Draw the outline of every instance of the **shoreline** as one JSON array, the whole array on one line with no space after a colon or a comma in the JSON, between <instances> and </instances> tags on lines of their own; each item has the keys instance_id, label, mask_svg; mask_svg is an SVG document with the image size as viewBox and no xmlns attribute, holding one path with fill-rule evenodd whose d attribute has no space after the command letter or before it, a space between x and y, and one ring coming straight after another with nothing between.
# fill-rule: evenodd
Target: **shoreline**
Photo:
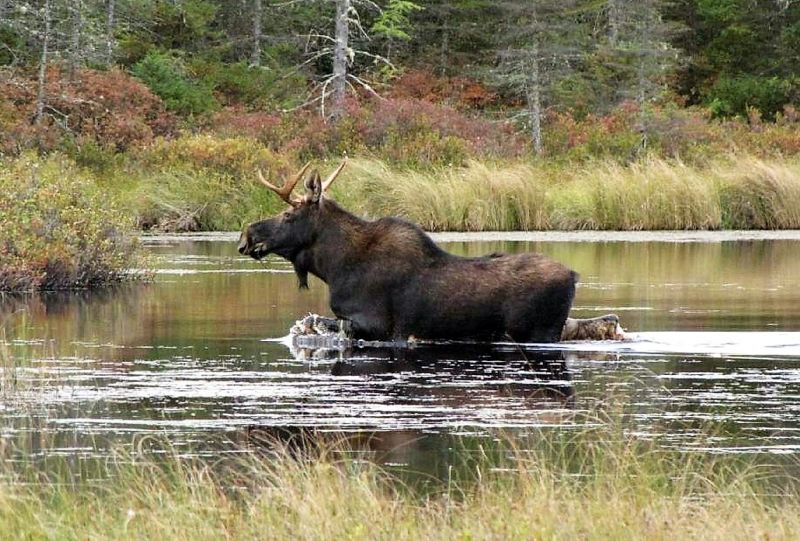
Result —
<instances>
[{"instance_id":1,"label":"shoreline","mask_svg":"<svg viewBox=\"0 0 800 541\"><path fill-rule=\"evenodd\" d=\"M591 230L567 231L495 231L473 232L445 232L427 233L437 242L483 242L504 241L527 242L657 242L680 243L704 243L779 240L800 241L800 230L792 230L680 230L658 231L613 231ZM237 231L211 231L207 232L183 233L141 233L137 236L144 245L151 245L187 241L236 242L241 234Z\"/></svg>"}]
</instances>

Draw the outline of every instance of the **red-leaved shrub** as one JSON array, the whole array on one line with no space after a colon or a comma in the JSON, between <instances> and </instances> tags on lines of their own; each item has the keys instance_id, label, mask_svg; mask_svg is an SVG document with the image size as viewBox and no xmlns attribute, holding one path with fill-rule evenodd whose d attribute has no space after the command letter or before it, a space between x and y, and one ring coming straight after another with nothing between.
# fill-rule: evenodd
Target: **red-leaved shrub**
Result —
<instances>
[{"instance_id":1,"label":"red-leaved shrub","mask_svg":"<svg viewBox=\"0 0 800 541\"><path fill-rule=\"evenodd\" d=\"M339 155L344 152L369 151L393 162L406 165L446 164L463 162L469 157L517 157L528 151L527 140L509 124L473 117L450 107L417 99L374 99L362 102L351 100L347 102L345 113L337 123L326 122L316 111L294 112L290 114L250 113L233 110L227 110L217 114L211 128L225 136L247 136L255 138L276 152L293 154L302 159Z\"/></svg>"},{"instance_id":2,"label":"red-leaved shrub","mask_svg":"<svg viewBox=\"0 0 800 541\"><path fill-rule=\"evenodd\" d=\"M448 104L463 109L480 109L497 104L498 96L481 83L466 77L439 77L430 72L418 70L408 70L394 81L388 93L389 98L420 100L432 103Z\"/></svg>"},{"instance_id":3,"label":"red-leaved shrub","mask_svg":"<svg viewBox=\"0 0 800 541\"><path fill-rule=\"evenodd\" d=\"M0 151L13 155L25 149L34 148L43 151L52 150L67 137L80 141L91 141L100 147L121 151L138 144L146 144L156 136L173 134L176 127L175 116L165 110L163 102L138 80L119 70L102 71L87 69L79 70L70 81L57 65L48 66L44 115L39 123L34 122L37 93L37 81L31 76L15 73L0 80Z\"/></svg>"}]
</instances>

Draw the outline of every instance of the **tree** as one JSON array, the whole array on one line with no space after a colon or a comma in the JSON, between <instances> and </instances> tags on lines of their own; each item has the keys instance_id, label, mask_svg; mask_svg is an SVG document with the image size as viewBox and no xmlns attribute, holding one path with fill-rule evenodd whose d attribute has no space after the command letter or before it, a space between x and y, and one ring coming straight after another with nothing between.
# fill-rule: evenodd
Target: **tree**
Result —
<instances>
[{"instance_id":1,"label":"tree","mask_svg":"<svg viewBox=\"0 0 800 541\"><path fill-rule=\"evenodd\" d=\"M45 0L45 4L42 12L42 16L44 20L44 28L41 35L41 53L39 65L37 96L34 117L34 123L40 124L43 117L46 100L46 78L49 49L51 34L51 19L52 15L51 6L51 0Z\"/></svg>"},{"instance_id":2,"label":"tree","mask_svg":"<svg viewBox=\"0 0 800 541\"><path fill-rule=\"evenodd\" d=\"M573 0L563 2L552 0L537 0L532 2L504 2L502 6L506 14L506 27L498 45L505 46L500 50L498 67L495 71L495 77L499 84L524 98L526 105L524 116L528 119L528 125L533 146L536 153L541 154L544 148L542 129L544 109L553 87L580 62L585 53L582 39L577 37L585 30L575 21L575 15L579 13Z\"/></svg>"},{"instance_id":3,"label":"tree","mask_svg":"<svg viewBox=\"0 0 800 541\"><path fill-rule=\"evenodd\" d=\"M767 118L772 118L785 104L798 100L800 88L795 75L800 72L800 2L793 0L673 0L662 7L667 21L680 25L682 30L670 36L673 46L684 51L683 62L678 66L675 87L691 104L707 104L719 116L746 115L748 107L756 107Z\"/></svg>"},{"instance_id":4,"label":"tree","mask_svg":"<svg viewBox=\"0 0 800 541\"><path fill-rule=\"evenodd\" d=\"M355 89L356 85L374 96L379 96L368 81L359 75L352 69L359 58L368 59L373 64L380 63L391 65L389 61L381 55L370 51L366 46L371 40L362 21L362 16L356 7L359 5L378 14L382 13L381 7L371 0L335 0L334 32L332 36L323 32L309 31L307 49L309 56L302 65L306 65L328 59L331 63L331 69L322 75L311 90L309 99L299 107L316 103L320 105L321 114L332 122L337 122L344 113L345 100L348 88Z\"/></svg>"},{"instance_id":5,"label":"tree","mask_svg":"<svg viewBox=\"0 0 800 541\"><path fill-rule=\"evenodd\" d=\"M374 35L382 37L387 41L386 59L390 59L392 54L392 45L398 40L403 41L407 41L411 40L411 34L412 24L410 20L410 16L413 12L424 10L419 4L406 0L389 0L387 7L382 12L373 25L371 30Z\"/></svg>"},{"instance_id":6,"label":"tree","mask_svg":"<svg viewBox=\"0 0 800 541\"><path fill-rule=\"evenodd\" d=\"M105 66L109 69L113 64L114 60L115 38L115 27L116 23L115 14L115 0L106 0L106 29L105 34L106 38L105 43Z\"/></svg>"},{"instance_id":7,"label":"tree","mask_svg":"<svg viewBox=\"0 0 800 541\"><path fill-rule=\"evenodd\" d=\"M262 33L262 21L263 15L262 4L262 0L253 0L253 47L251 55L250 64L253 67L259 67L261 64L261 59L262 51L261 47Z\"/></svg>"}]
</instances>

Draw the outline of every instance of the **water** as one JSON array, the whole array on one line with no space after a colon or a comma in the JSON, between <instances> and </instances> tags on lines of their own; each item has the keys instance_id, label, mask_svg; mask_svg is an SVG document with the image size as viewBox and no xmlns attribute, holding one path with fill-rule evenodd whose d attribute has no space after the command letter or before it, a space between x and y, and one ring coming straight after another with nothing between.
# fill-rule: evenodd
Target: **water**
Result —
<instances>
[{"instance_id":1,"label":"water","mask_svg":"<svg viewBox=\"0 0 800 541\"><path fill-rule=\"evenodd\" d=\"M313 361L297 360L280 340L295 320L309 312L328 314L325 285L313 280L309 291L299 291L289 264L271 257L261 263L238 256L232 236L154 237L146 241L157 269L154 282L101 293L58 294L1 300L0 315L6 330L3 345L17 362L0 376L0 437L29 457L63 456L78 462L105 457L113 445L129 445L137 437L150 434L169 439L182 454L215 453L237 449L255 433L289 434L308 429L364 435L364 445L381 452L381 461L426 470L453 460L463 442L496 436L500 432L580 428L578 412L593 411L612 400L623 404L637 433L674 446L707 452L796 454L800 447L800 235L773 238L632 236L606 241L601 233L584 236L543 237L548 241L465 236L442 237L446 249L466 256L498 251L541 251L567 264L582 274L573 315L586 318L615 311L635 338L625 343L573 344L542 348L502 344L491 346L435 346L408 351L364 350Z\"/></svg>"}]
</instances>

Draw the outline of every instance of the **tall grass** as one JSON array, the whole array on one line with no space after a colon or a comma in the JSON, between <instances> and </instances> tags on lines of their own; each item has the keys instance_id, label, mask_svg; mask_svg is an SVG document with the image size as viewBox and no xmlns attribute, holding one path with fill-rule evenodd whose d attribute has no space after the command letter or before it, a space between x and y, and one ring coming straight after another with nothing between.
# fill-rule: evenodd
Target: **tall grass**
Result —
<instances>
[{"instance_id":1,"label":"tall grass","mask_svg":"<svg viewBox=\"0 0 800 541\"><path fill-rule=\"evenodd\" d=\"M613 424L578 433L542 433L527 441L509 440L464 464L462 476L442 481L435 490L422 493L401 483L383 468L335 447L302 451L279 445L265 454L246 454L225 465L211 465L170 452L157 459L141 453L121 454L105 465L103 483L88 483L27 472L5 472L0 483L0 538L7 539L442 539L792 539L800 529L800 497L793 486L777 491L753 465L737 459L665 450L617 429Z\"/></svg>"},{"instance_id":2,"label":"tall grass","mask_svg":"<svg viewBox=\"0 0 800 541\"><path fill-rule=\"evenodd\" d=\"M355 213L375 217L399 214L431 231L535 230L800 229L800 159L730 155L690 164L678 160L649 157L625 164L616 160L536 161L521 159L497 162L471 160L463 166L404 168L373 158L355 158L333 186L334 197ZM244 137L221 138L207 135L189 135L170 141L160 140L123 158L100 155L89 161L104 164L100 169L80 168L63 157L53 157L39 164L31 155L10 161L0 180L19 192L20 177L46 177L40 189L60 189L57 196L73 193L47 177L57 173L111 201L142 229L179 230L238 230L245 224L277 213L286 205L256 181L255 170L262 169L277 183L300 167L289 156L275 154L256 140ZM40 219L33 224L44 224L69 242L76 238L66 226L50 227L52 220ZM0 197L0 221L5 205L13 210L23 198ZM324 174L336 167L336 161L313 163ZM7 224L19 228L15 212L5 212ZM75 204L50 197L46 201L66 206ZM43 244L34 242L37 254Z\"/></svg>"},{"instance_id":3,"label":"tall grass","mask_svg":"<svg viewBox=\"0 0 800 541\"><path fill-rule=\"evenodd\" d=\"M612 161L601 161L579 166L537 165L530 163L494 164L471 161L466 168L445 168L425 171L395 170L376 160L355 160L347 175L333 193L354 211L373 216L392 214L402 215L430 230L563 230L584 229L617 230L714 229L790 229L800 227L800 163L796 160L777 160L765 161L750 157L731 157L692 167L679 161L653 158L627 165Z\"/></svg>"}]
</instances>

